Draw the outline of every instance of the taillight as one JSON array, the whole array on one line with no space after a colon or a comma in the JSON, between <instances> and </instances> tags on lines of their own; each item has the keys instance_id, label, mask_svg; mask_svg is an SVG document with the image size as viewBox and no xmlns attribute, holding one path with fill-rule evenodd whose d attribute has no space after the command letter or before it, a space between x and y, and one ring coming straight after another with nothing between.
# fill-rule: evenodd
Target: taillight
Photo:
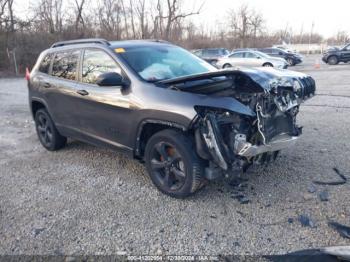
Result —
<instances>
[{"instance_id":1,"label":"taillight","mask_svg":"<svg viewBox=\"0 0 350 262\"><path fill-rule=\"evenodd\" d=\"M28 82L30 79L30 72L27 66L26 69L25 78Z\"/></svg>"}]
</instances>

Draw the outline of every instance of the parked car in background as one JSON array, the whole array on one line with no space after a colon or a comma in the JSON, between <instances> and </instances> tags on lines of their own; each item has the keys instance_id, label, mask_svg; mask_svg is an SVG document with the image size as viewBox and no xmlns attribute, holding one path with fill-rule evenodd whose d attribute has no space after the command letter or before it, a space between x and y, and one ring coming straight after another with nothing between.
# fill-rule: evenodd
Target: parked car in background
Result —
<instances>
[{"instance_id":1,"label":"parked car in background","mask_svg":"<svg viewBox=\"0 0 350 262\"><path fill-rule=\"evenodd\" d=\"M296 50L292 50L287 47L289 46L284 46L276 45L272 47L275 48L281 49L289 53L294 53L295 54L298 52Z\"/></svg>"},{"instance_id":2,"label":"parked car in background","mask_svg":"<svg viewBox=\"0 0 350 262\"><path fill-rule=\"evenodd\" d=\"M226 56L230 54L230 51L224 48L209 48L207 49L199 49L194 51L193 53L197 56L208 62L212 64L214 64L221 58Z\"/></svg>"},{"instance_id":3,"label":"parked car in background","mask_svg":"<svg viewBox=\"0 0 350 262\"><path fill-rule=\"evenodd\" d=\"M277 48L261 48L257 50L260 51L274 57L279 57L284 59L288 62L289 66L293 66L299 64L303 62L303 58L300 54L288 52L284 50Z\"/></svg>"},{"instance_id":4,"label":"parked car in background","mask_svg":"<svg viewBox=\"0 0 350 262\"><path fill-rule=\"evenodd\" d=\"M334 47L327 50L323 55L322 60L326 63L331 65L335 65L339 63L339 62L343 62L346 63L350 61L350 44L348 44L342 48L340 48Z\"/></svg>"},{"instance_id":5,"label":"parked car in background","mask_svg":"<svg viewBox=\"0 0 350 262\"><path fill-rule=\"evenodd\" d=\"M288 63L282 58L278 58L269 56L263 53L258 51L249 50L247 51L241 51L235 52L230 55L220 59L215 65L219 68L227 68L235 66L254 67L274 67L280 69L285 69L288 67Z\"/></svg>"}]
</instances>

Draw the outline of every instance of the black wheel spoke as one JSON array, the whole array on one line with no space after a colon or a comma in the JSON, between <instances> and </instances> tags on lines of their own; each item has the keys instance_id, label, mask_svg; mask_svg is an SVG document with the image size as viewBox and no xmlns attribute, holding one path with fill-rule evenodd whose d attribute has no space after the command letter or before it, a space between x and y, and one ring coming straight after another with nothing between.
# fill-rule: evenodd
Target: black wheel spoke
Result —
<instances>
[{"instance_id":1,"label":"black wheel spoke","mask_svg":"<svg viewBox=\"0 0 350 262\"><path fill-rule=\"evenodd\" d=\"M38 123L39 121L40 126L45 127L45 121L46 123L45 118L44 116L40 114L38 118Z\"/></svg>"},{"instance_id":2,"label":"black wheel spoke","mask_svg":"<svg viewBox=\"0 0 350 262\"><path fill-rule=\"evenodd\" d=\"M186 178L185 172L184 172L178 168L177 167L173 167L171 170L171 171L175 176L177 179L181 180L185 179L185 176Z\"/></svg>"},{"instance_id":3,"label":"black wheel spoke","mask_svg":"<svg viewBox=\"0 0 350 262\"><path fill-rule=\"evenodd\" d=\"M151 162L152 168L156 170L163 169L169 164L165 161L161 161L154 159L152 159Z\"/></svg>"},{"instance_id":4,"label":"black wheel spoke","mask_svg":"<svg viewBox=\"0 0 350 262\"><path fill-rule=\"evenodd\" d=\"M170 172L166 171L164 177L163 177L161 182L163 185L165 189L169 189L171 187L170 182L171 182L170 179L171 181L170 176Z\"/></svg>"},{"instance_id":5,"label":"black wheel spoke","mask_svg":"<svg viewBox=\"0 0 350 262\"><path fill-rule=\"evenodd\" d=\"M168 155L166 151L165 143L160 143L156 145L156 149L157 151L163 159L163 160L167 160L168 159Z\"/></svg>"},{"instance_id":6,"label":"black wheel spoke","mask_svg":"<svg viewBox=\"0 0 350 262\"><path fill-rule=\"evenodd\" d=\"M177 148L170 144L166 142L161 141L153 146L152 157L150 160L150 165L152 172L158 183L161 188L166 191L175 191L180 189L184 185L186 178L186 173L182 170L184 170L184 165L183 158Z\"/></svg>"},{"instance_id":7,"label":"black wheel spoke","mask_svg":"<svg viewBox=\"0 0 350 262\"><path fill-rule=\"evenodd\" d=\"M52 136L53 138L51 130L47 129L46 130L46 134L48 142L51 142L52 140Z\"/></svg>"},{"instance_id":8,"label":"black wheel spoke","mask_svg":"<svg viewBox=\"0 0 350 262\"><path fill-rule=\"evenodd\" d=\"M37 127L39 132L42 133L44 133L46 131L45 127L44 127L40 125L37 126L39 127Z\"/></svg>"}]
</instances>

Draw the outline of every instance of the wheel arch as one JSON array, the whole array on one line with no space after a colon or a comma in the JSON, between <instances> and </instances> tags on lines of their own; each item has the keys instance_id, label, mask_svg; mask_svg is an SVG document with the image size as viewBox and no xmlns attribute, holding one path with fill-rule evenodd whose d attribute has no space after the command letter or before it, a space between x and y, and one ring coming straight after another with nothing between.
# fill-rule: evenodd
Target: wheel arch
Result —
<instances>
[{"instance_id":1,"label":"wheel arch","mask_svg":"<svg viewBox=\"0 0 350 262\"><path fill-rule=\"evenodd\" d=\"M274 67L274 65L270 62L264 62L262 66L263 66L263 67L268 65L272 67Z\"/></svg>"},{"instance_id":2,"label":"wheel arch","mask_svg":"<svg viewBox=\"0 0 350 262\"><path fill-rule=\"evenodd\" d=\"M47 110L48 112L49 110L47 104L41 99L37 98L33 98L32 100L31 98L30 108L32 113L32 117L35 118L35 116L36 112L40 109L44 109L43 108Z\"/></svg>"},{"instance_id":3,"label":"wheel arch","mask_svg":"<svg viewBox=\"0 0 350 262\"><path fill-rule=\"evenodd\" d=\"M163 130L168 129L172 129L179 130L183 132L185 132L189 130L184 126L180 124L169 121L153 119L148 119L143 121L139 124L135 144L135 149L134 154L136 158L142 158L144 155L144 151L148 141L154 134Z\"/></svg>"}]
</instances>

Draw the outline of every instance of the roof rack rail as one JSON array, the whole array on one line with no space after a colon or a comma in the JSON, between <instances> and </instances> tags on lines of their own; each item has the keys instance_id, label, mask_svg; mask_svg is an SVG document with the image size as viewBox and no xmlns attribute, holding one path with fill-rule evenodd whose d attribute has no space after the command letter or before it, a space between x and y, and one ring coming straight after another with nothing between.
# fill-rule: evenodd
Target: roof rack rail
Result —
<instances>
[{"instance_id":1,"label":"roof rack rail","mask_svg":"<svg viewBox=\"0 0 350 262\"><path fill-rule=\"evenodd\" d=\"M108 46L111 44L106 40L101 38L91 38L89 39L83 39L73 40L57 42L52 45L51 48L61 47L63 46L79 44L86 44L91 43L100 44Z\"/></svg>"}]
</instances>

